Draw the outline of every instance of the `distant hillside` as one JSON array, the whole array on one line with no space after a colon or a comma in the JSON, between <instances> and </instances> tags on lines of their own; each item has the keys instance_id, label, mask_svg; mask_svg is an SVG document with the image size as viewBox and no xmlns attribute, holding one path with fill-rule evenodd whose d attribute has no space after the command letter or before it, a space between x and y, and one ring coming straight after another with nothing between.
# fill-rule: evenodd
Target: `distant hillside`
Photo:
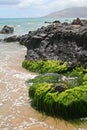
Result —
<instances>
[{"instance_id":1,"label":"distant hillside","mask_svg":"<svg viewBox=\"0 0 87 130\"><path fill-rule=\"evenodd\" d=\"M60 11L54 12L45 16L46 17L53 17L51 18L62 17L72 18L76 17L83 18L87 18L87 7L75 7L71 8L68 8Z\"/></svg>"}]
</instances>

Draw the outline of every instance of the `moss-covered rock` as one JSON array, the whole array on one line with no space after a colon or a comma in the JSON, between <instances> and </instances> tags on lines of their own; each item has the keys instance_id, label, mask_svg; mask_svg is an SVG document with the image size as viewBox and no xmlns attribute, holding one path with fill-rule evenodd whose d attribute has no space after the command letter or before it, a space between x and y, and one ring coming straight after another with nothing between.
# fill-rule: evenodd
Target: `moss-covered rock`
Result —
<instances>
[{"instance_id":1,"label":"moss-covered rock","mask_svg":"<svg viewBox=\"0 0 87 130\"><path fill-rule=\"evenodd\" d=\"M34 83L29 89L29 94L30 98L32 98L33 100L35 92L38 86L39 88L40 84Z\"/></svg>"},{"instance_id":2,"label":"moss-covered rock","mask_svg":"<svg viewBox=\"0 0 87 130\"><path fill-rule=\"evenodd\" d=\"M33 79L28 81L33 83L29 88L29 95L32 99L32 103L34 107L40 111L41 111L53 116L59 116L64 118L65 119L70 119L83 117L87 117L87 67L77 67L72 70L67 70L67 67L63 67L65 66L65 62L64 64L59 63L59 61L53 62L55 61L34 61L32 62L25 60L23 64L23 66L29 70L33 70L33 71L42 73L49 72L58 72L56 73L49 73L42 75L41 74ZM50 63L54 62L53 63L53 64ZM63 72L65 73L60 73Z\"/></svg>"},{"instance_id":3,"label":"moss-covered rock","mask_svg":"<svg viewBox=\"0 0 87 130\"><path fill-rule=\"evenodd\" d=\"M61 75L56 73L49 73L45 74L41 74L33 79L30 79L26 82L31 83L58 83L58 82L62 77L62 73Z\"/></svg>"},{"instance_id":4,"label":"moss-covered rock","mask_svg":"<svg viewBox=\"0 0 87 130\"><path fill-rule=\"evenodd\" d=\"M28 80L27 82L30 83L34 83L38 84L43 83L50 83L54 84L58 86L64 86L68 89L73 88L75 87L83 84L83 81L85 82L85 80L83 80L83 79L84 75L85 74L81 74L79 77L79 75L75 73L75 74L72 72L71 72L67 74L61 74L53 73L49 73L41 75L38 76L33 79Z\"/></svg>"},{"instance_id":5,"label":"moss-covered rock","mask_svg":"<svg viewBox=\"0 0 87 130\"><path fill-rule=\"evenodd\" d=\"M57 115L59 115L65 118L77 118L86 117L87 115L87 86L83 86L81 87L77 87L73 89L66 90L66 91L60 94L59 95L57 99L56 100L56 104L57 108L56 106L57 111Z\"/></svg>"},{"instance_id":6,"label":"moss-covered rock","mask_svg":"<svg viewBox=\"0 0 87 130\"><path fill-rule=\"evenodd\" d=\"M57 92L55 92L55 90L52 86L52 84L44 84L43 86L43 84L38 87L37 88L33 96L34 96L33 99L34 104L33 104L38 110L46 112L46 113L54 116L58 116L62 117L66 119L78 118L82 117L86 117L87 115L87 88L86 84L85 86L75 87L77 88L67 90L61 93Z\"/></svg>"},{"instance_id":7,"label":"moss-covered rock","mask_svg":"<svg viewBox=\"0 0 87 130\"><path fill-rule=\"evenodd\" d=\"M22 66L30 71L34 72L43 73L53 73L51 72L56 73L63 73L67 71L67 63L66 62L62 63L61 61L55 60L51 60L41 61L43 60L34 61L24 60L22 64Z\"/></svg>"},{"instance_id":8,"label":"moss-covered rock","mask_svg":"<svg viewBox=\"0 0 87 130\"><path fill-rule=\"evenodd\" d=\"M46 107L43 103L46 93L48 93L50 90L51 92L55 90L50 89L52 88L52 84L45 84L43 85L42 83L42 86L38 87L36 90L33 101L34 101L34 106L39 110L43 111L45 107Z\"/></svg>"}]
</instances>

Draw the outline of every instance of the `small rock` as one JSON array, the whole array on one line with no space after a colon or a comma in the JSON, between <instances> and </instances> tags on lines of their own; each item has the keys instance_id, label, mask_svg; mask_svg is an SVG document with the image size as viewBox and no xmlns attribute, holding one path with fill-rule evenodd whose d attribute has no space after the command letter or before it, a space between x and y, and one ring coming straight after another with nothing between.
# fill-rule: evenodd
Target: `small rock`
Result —
<instances>
[{"instance_id":1,"label":"small rock","mask_svg":"<svg viewBox=\"0 0 87 130\"><path fill-rule=\"evenodd\" d=\"M9 34L14 32L14 28L12 27L8 27L10 26L5 25L0 32L0 33L5 34Z\"/></svg>"},{"instance_id":2,"label":"small rock","mask_svg":"<svg viewBox=\"0 0 87 130\"><path fill-rule=\"evenodd\" d=\"M73 19L72 25L81 25L82 27L82 23L80 19L78 18L74 20Z\"/></svg>"},{"instance_id":3,"label":"small rock","mask_svg":"<svg viewBox=\"0 0 87 130\"><path fill-rule=\"evenodd\" d=\"M14 42L18 41L16 34L15 36L8 37L3 40L6 42Z\"/></svg>"}]
</instances>

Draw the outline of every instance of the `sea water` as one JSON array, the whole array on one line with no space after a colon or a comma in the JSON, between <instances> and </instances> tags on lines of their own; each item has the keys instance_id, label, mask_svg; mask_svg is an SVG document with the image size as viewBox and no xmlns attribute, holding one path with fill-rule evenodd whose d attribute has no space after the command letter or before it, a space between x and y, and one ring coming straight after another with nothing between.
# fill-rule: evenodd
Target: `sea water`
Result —
<instances>
[{"instance_id":1,"label":"sea water","mask_svg":"<svg viewBox=\"0 0 87 130\"><path fill-rule=\"evenodd\" d=\"M28 87L25 82L27 80L35 77L37 75L36 74L28 72L28 71L22 68L22 61L24 60L26 52L26 48L23 46L19 45L19 43L10 43L0 42L0 130L87 130L87 123L85 122L77 124L70 123L69 121L65 121L62 119L57 118L53 118L44 114L40 113L32 108L30 104L31 100L28 96ZM28 33L28 31L36 30L39 26L39 28L42 26L46 26L47 24L43 23L46 21L51 22L58 19L52 19L42 18L36 19L38 18L34 19L0 19L0 29L5 25L13 26L15 31L14 32L12 35L21 35L27 33ZM8 35L0 34L0 39L10 36L10 35ZM60 19L60 22L61 21L69 21L72 19Z\"/></svg>"},{"instance_id":2,"label":"sea water","mask_svg":"<svg viewBox=\"0 0 87 130\"><path fill-rule=\"evenodd\" d=\"M56 20L58 20L62 22L66 22L64 21L69 22L73 21L71 20L73 19L69 19L59 18L60 19L56 18L58 19L50 18L8 18L10 19L6 18L2 18L4 19L0 19L0 29L4 26L6 25L14 27L14 34L20 35L23 34L28 33L30 31L37 30L35 29L42 27L40 26L44 26L48 25L44 22L52 22Z\"/></svg>"}]
</instances>

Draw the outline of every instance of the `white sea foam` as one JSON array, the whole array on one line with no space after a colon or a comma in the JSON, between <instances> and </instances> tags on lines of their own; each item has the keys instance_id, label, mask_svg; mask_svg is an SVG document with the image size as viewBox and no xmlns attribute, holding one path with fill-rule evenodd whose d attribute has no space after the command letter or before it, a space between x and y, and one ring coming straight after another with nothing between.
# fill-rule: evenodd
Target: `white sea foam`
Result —
<instances>
[{"instance_id":1,"label":"white sea foam","mask_svg":"<svg viewBox=\"0 0 87 130\"><path fill-rule=\"evenodd\" d=\"M21 27L21 25L17 25L17 27Z\"/></svg>"}]
</instances>

